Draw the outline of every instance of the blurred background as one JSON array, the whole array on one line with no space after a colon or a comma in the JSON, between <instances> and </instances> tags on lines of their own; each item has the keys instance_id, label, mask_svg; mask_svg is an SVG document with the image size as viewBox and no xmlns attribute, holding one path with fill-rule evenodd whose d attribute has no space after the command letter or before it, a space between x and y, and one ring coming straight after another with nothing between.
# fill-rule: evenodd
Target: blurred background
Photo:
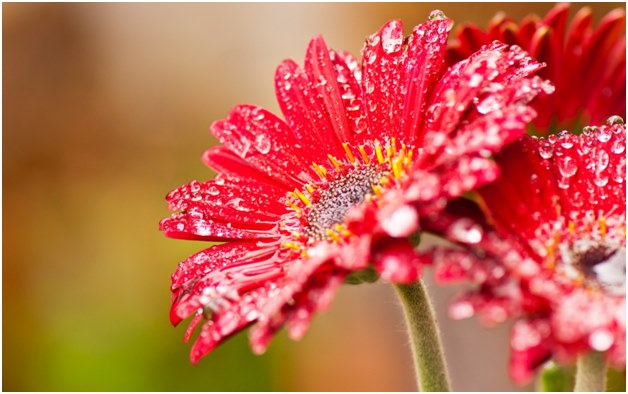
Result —
<instances>
[{"instance_id":1,"label":"blurred background","mask_svg":"<svg viewBox=\"0 0 628 394\"><path fill-rule=\"evenodd\" d=\"M166 239L158 230L157 222L168 213L164 198L167 192L189 180L209 180L214 174L200 162L200 154L215 142L207 127L239 102L257 104L277 112L273 79L275 67L286 57L302 62L309 38L322 33L330 47L358 54L365 37L391 18L403 18L407 33L437 7L458 23L471 20L484 28L495 12L504 11L518 20L528 13L545 14L553 4L359 3L345 4L52 4L3 3L3 14L3 317L3 391L407 391L415 388L404 324L390 285L343 286L330 310L318 316L303 341L293 343L281 332L264 356L254 356L248 348L246 333L235 336L194 367L188 360L190 345L181 343L185 327L172 328L168 322L170 276L179 261L206 246L197 242ZM460 289L431 287L442 329L455 390L504 391L529 390L532 386L512 386L506 370L508 326L485 330L475 320L452 322L446 317L446 303ZM597 19L619 4L594 3Z\"/></svg>"}]
</instances>

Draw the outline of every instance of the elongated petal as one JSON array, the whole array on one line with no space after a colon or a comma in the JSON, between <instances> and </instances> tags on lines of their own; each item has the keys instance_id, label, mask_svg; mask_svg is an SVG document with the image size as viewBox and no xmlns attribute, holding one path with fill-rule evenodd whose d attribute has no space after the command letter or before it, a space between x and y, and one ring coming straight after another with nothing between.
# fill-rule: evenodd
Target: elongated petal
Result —
<instances>
[{"instance_id":1,"label":"elongated petal","mask_svg":"<svg viewBox=\"0 0 628 394\"><path fill-rule=\"evenodd\" d=\"M281 109L291 130L302 145L308 147L317 146L321 149L311 150L311 154L316 161L321 162L325 160L328 153L339 157L343 154L342 146L331 123L330 117L324 104L322 94L315 88L305 72L298 67L293 61L287 60L278 67L275 76L275 84L278 101Z\"/></svg>"},{"instance_id":2,"label":"elongated petal","mask_svg":"<svg viewBox=\"0 0 628 394\"><path fill-rule=\"evenodd\" d=\"M330 55L330 52L322 37L318 36L311 40L306 53L305 62L305 69L318 92L335 133L337 140L344 142L349 141L351 136L351 130L347 118L346 113L341 96L341 92Z\"/></svg>"}]
</instances>

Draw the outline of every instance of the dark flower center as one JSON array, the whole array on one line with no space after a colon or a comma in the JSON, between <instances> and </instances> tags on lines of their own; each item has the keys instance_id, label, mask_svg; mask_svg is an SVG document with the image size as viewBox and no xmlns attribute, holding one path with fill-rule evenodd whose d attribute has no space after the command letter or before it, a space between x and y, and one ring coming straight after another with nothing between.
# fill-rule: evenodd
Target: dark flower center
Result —
<instances>
[{"instance_id":1,"label":"dark flower center","mask_svg":"<svg viewBox=\"0 0 628 394\"><path fill-rule=\"evenodd\" d=\"M625 246L611 246L603 244L597 244L584 248L578 248L576 245L573 255L577 266L584 275L586 279L598 285L610 294L619 295L625 294L626 290L626 250Z\"/></svg>"},{"instance_id":2,"label":"dark flower center","mask_svg":"<svg viewBox=\"0 0 628 394\"><path fill-rule=\"evenodd\" d=\"M328 235L327 231L334 228L334 226L342 223L348 210L352 207L362 203L368 194L373 194L373 187L381 184L381 175L374 166L360 169L352 170L329 183L328 187L324 190L320 191L318 198L313 202L307 214L307 219L308 225L305 230L305 234L310 237L320 240L326 239Z\"/></svg>"}]
</instances>

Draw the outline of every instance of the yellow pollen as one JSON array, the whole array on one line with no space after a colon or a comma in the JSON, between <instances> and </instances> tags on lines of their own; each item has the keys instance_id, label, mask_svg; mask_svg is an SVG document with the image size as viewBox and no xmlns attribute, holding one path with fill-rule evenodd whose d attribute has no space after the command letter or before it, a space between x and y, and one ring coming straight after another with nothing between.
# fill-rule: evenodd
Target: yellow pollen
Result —
<instances>
[{"instance_id":1,"label":"yellow pollen","mask_svg":"<svg viewBox=\"0 0 628 394\"><path fill-rule=\"evenodd\" d=\"M568 225L569 233L573 235L574 233L575 235L575 226L574 222L570 221L569 220Z\"/></svg>"},{"instance_id":2,"label":"yellow pollen","mask_svg":"<svg viewBox=\"0 0 628 394\"><path fill-rule=\"evenodd\" d=\"M378 140L375 140L375 145L376 155L379 163L382 164L384 163L384 159L381 147Z\"/></svg>"},{"instance_id":3,"label":"yellow pollen","mask_svg":"<svg viewBox=\"0 0 628 394\"><path fill-rule=\"evenodd\" d=\"M330 154L327 155L330 161L336 169L338 172L340 169L340 164L338 162L335 158L335 157Z\"/></svg>"},{"instance_id":4,"label":"yellow pollen","mask_svg":"<svg viewBox=\"0 0 628 394\"><path fill-rule=\"evenodd\" d=\"M605 216L600 216L599 221L600 228L600 232L602 236L605 236L607 232L606 220Z\"/></svg>"},{"instance_id":5,"label":"yellow pollen","mask_svg":"<svg viewBox=\"0 0 628 394\"><path fill-rule=\"evenodd\" d=\"M313 194L315 190L314 187L313 187L309 184L308 184L305 186L309 193L312 194Z\"/></svg>"},{"instance_id":6,"label":"yellow pollen","mask_svg":"<svg viewBox=\"0 0 628 394\"><path fill-rule=\"evenodd\" d=\"M402 170L402 160L400 157L393 159L392 167L394 176L396 179L400 179L401 178Z\"/></svg>"},{"instance_id":7,"label":"yellow pollen","mask_svg":"<svg viewBox=\"0 0 628 394\"><path fill-rule=\"evenodd\" d=\"M297 212L299 213L301 212L301 208L297 206L290 201L286 201L286 204L291 208Z\"/></svg>"},{"instance_id":8,"label":"yellow pollen","mask_svg":"<svg viewBox=\"0 0 628 394\"><path fill-rule=\"evenodd\" d=\"M327 236L332 240L338 243L341 241L340 237L334 231L330 229L327 229L326 232Z\"/></svg>"},{"instance_id":9,"label":"yellow pollen","mask_svg":"<svg viewBox=\"0 0 628 394\"><path fill-rule=\"evenodd\" d=\"M281 246L284 248L289 249L300 251L302 248L302 247L294 243L289 241L284 241Z\"/></svg>"},{"instance_id":10,"label":"yellow pollen","mask_svg":"<svg viewBox=\"0 0 628 394\"><path fill-rule=\"evenodd\" d=\"M325 168L318 165L318 164L314 162L313 161L312 166L318 175L324 180L326 180L326 178L327 172Z\"/></svg>"},{"instance_id":11,"label":"yellow pollen","mask_svg":"<svg viewBox=\"0 0 628 394\"><path fill-rule=\"evenodd\" d=\"M555 254L554 247L553 245L548 243L546 247L547 253L547 259L545 265L548 269L553 270L555 267Z\"/></svg>"},{"instance_id":12,"label":"yellow pollen","mask_svg":"<svg viewBox=\"0 0 628 394\"><path fill-rule=\"evenodd\" d=\"M391 139L391 147L392 155L395 156L396 156L396 140L393 136Z\"/></svg>"},{"instance_id":13,"label":"yellow pollen","mask_svg":"<svg viewBox=\"0 0 628 394\"><path fill-rule=\"evenodd\" d=\"M391 146L389 145L387 146L386 147L386 159L388 162L390 167L392 168L392 162L391 157L392 159Z\"/></svg>"},{"instance_id":14,"label":"yellow pollen","mask_svg":"<svg viewBox=\"0 0 628 394\"><path fill-rule=\"evenodd\" d=\"M348 237L352 235L351 231L348 230L344 224L338 224L334 225L334 230L335 228L336 232L344 236L344 237Z\"/></svg>"},{"instance_id":15,"label":"yellow pollen","mask_svg":"<svg viewBox=\"0 0 628 394\"><path fill-rule=\"evenodd\" d=\"M377 185L373 185L372 188L375 194L378 198L381 198L382 194L381 193L381 187Z\"/></svg>"},{"instance_id":16,"label":"yellow pollen","mask_svg":"<svg viewBox=\"0 0 628 394\"><path fill-rule=\"evenodd\" d=\"M406 153L407 153L406 149L406 145L403 143L402 142L401 156L399 156L403 159L407 158L406 157Z\"/></svg>"},{"instance_id":17,"label":"yellow pollen","mask_svg":"<svg viewBox=\"0 0 628 394\"><path fill-rule=\"evenodd\" d=\"M342 143L342 145L348 158L352 164L354 164L356 160L347 143Z\"/></svg>"},{"instance_id":18,"label":"yellow pollen","mask_svg":"<svg viewBox=\"0 0 628 394\"><path fill-rule=\"evenodd\" d=\"M364 163L368 165L370 162L370 160L363 146L360 145L358 148L361 154L362 158L364 162Z\"/></svg>"},{"instance_id":19,"label":"yellow pollen","mask_svg":"<svg viewBox=\"0 0 628 394\"><path fill-rule=\"evenodd\" d=\"M408 171L412 170L411 169L412 164L413 152L414 151L410 150L405 160L406 162L405 164Z\"/></svg>"},{"instance_id":20,"label":"yellow pollen","mask_svg":"<svg viewBox=\"0 0 628 394\"><path fill-rule=\"evenodd\" d=\"M302 193L297 189L295 189L294 193L306 206L310 206L311 203L309 199Z\"/></svg>"}]
</instances>

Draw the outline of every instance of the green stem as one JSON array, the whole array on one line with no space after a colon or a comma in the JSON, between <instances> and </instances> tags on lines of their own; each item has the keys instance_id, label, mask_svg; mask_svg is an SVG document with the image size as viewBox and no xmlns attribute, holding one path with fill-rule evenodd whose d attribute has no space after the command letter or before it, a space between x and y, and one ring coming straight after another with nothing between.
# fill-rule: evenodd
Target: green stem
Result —
<instances>
[{"instance_id":1,"label":"green stem","mask_svg":"<svg viewBox=\"0 0 628 394\"><path fill-rule=\"evenodd\" d=\"M590 352L579 357L577 362L577 366L574 391L579 392L604 392L606 387L607 364L604 358L604 354L599 352Z\"/></svg>"},{"instance_id":2,"label":"green stem","mask_svg":"<svg viewBox=\"0 0 628 394\"><path fill-rule=\"evenodd\" d=\"M415 284L407 285L394 285L402 305L411 341L414 363L418 386L421 391L434 392L450 391L450 384L436 319L434 311L422 282L418 280Z\"/></svg>"}]
</instances>

